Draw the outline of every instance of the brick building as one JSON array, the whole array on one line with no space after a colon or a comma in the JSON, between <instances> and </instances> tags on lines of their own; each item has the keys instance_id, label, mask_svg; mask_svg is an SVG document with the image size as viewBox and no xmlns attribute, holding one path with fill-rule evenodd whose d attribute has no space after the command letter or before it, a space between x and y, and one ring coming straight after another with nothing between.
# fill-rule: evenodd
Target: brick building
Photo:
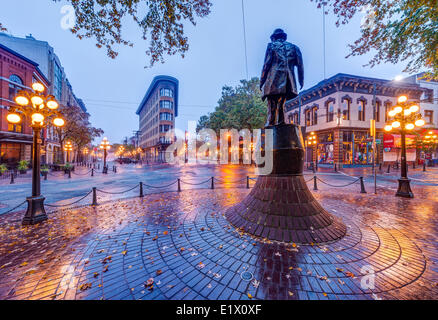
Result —
<instances>
[{"instance_id":1,"label":"brick building","mask_svg":"<svg viewBox=\"0 0 438 320\"><path fill-rule=\"evenodd\" d=\"M10 124L6 119L9 107L15 104L14 99L18 90L31 90L31 86L33 82L40 82L49 88L50 83L40 70L37 63L27 58L5 46L0 44L0 163L4 163L10 166L15 166L18 161L23 160L31 161L32 141L33 133L29 119L24 118L19 124ZM47 132L43 129L42 137L46 136ZM43 151L45 147L43 143L42 147Z\"/></svg>"},{"instance_id":2,"label":"brick building","mask_svg":"<svg viewBox=\"0 0 438 320\"><path fill-rule=\"evenodd\" d=\"M82 100L76 97L74 93L65 71L58 57L54 52L54 48L50 46L48 42L35 39L32 35L27 36L24 38L17 37L4 33L0 33L0 44L1 44L38 64L38 67L42 74L48 79L49 83L47 90L48 94L54 95L57 100L61 105L68 106L77 106L85 113L87 110ZM51 164L57 162L65 162L66 158L66 154L61 148L58 135L57 135L54 127L48 126L45 130L45 146L41 153L42 157L41 162Z\"/></svg>"},{"instance_id":3,"label":"brick building","mask_svg":"<svg viewBox=\"0 0 438 320\"><path fill-rule=\"evenodd\" d=\"M174 136L170 139L165 137L167 132L175 128L175 118L178 114L178 93L179 83L177 79L169 76L161 75L154 78L136 112L139 117L139 145L145 153L145 160L155 162L165 162L165 150L174 140Z\"/></svg>"},{"instance_id":4,"label":"brick building","mask_svg":"<svg viewBox=\"0 0 438 320\"><path fill-rule=\"evenodd\" d=\"M300 96L287 102L286 107L286 117L290 123L299 123L305 132L305 139L311 132L315 132L318 144L307 147L306 152L307 156L306 161L316 161L320 163L344 165L366 165L372 163L372 138L370 134L370 121L373 117L373 96L376 95L376 122L377 138L380 143L377 147L377 163L388 161L396 161L399 154L396 145L391 148L384 148L383 142L384 136L384 127L387 120L387 113L396 103L397 97L403 94L407 95L409 99L420 101L420 110L427 123L425 127L429 129L437 127L438 118L436 117L438 106L434 99L434 90L414 81L394 81L343 74L337 74L300 93ZM408 161L414 161L416 156L415 150L408 149Z\"/></svg>"}]
</instances>

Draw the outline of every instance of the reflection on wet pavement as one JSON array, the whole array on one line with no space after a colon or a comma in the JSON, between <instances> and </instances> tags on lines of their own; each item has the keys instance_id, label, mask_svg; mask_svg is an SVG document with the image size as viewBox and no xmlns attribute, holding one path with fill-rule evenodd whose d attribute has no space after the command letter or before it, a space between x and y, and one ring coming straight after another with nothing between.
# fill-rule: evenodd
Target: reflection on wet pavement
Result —
<instances>
[{"instance_id":1,"label":"reflection on wet pavement","mask_svg":"<svg viewBox=\"0 0 438 320\"><path fill-rule=\"evenodd\" d=\"M0 218L0 299L438 299L437 199L431 195L426 203L421 197L410 199L395 198L392 192L375 195L346 190L322 187L313 194L328 211L342 218L348 227L347 235L337 242L304 246L294 243L279 243L251 237L230 226L223 216L225 208L241 200L249 191L244 188L191 190L150 195L144 197L110 202L98 206L64 210L52 214L49 221L33 227L21 227L20 222L21 214L10 214Z\"/></svg>"}]
</instances>

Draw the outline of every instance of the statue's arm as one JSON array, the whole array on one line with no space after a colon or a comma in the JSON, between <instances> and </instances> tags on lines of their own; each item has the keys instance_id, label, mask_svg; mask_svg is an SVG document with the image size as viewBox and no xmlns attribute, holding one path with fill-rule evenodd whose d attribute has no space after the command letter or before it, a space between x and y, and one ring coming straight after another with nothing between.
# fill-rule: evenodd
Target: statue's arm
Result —
<instances>
[{"instance_id":1,"label":"statue's arm","mask_svg":"<svg viewBox=\"0 0 438 320\"><path fill-rule=\"evenodd\" d=\"M272 61L272 49L271 44L268 44L268 45L265 56L264 64L260 81L260 89L262 88L265 82L269 71L271 67Z\"/></svg>"},{"instance_id":2,"label":"statue's arm","mask_svg":"<svg viewBox=\"0 0 438 320\"><path fill-rule=\"evenodd\" d=\"M297 62L298 80L301 87L300 89L304 88L303 87L304 81L304 71L303 60L301 52L299 48L297 46L296 48L297 58Z\"/></svg>"}]
</instances>

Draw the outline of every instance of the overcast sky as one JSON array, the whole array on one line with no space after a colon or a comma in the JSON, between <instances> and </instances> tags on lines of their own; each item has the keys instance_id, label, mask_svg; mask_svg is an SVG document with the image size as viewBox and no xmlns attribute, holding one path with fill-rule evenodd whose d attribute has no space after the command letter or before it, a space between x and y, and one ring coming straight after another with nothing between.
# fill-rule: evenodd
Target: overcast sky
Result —
<instances>
[{"instance_id":1,"label":"overcast sky","mask_svg":"<svg viewBox=\"0 0 438 320\"><path fill-rule=\"evenodd\" d=\"M119 142L126 136L131 136L133 131L138 129L138 117L135 112L154 76L161 74L174 76L180 80L180 104L176 127L185 131L188 120L198 120L200 116L214 110L224 85L237 85L241 79L246 79L241 0L213 0L212 14L208 17L199 21L196 27L187 24L186 33L189 38L190 48L184 59L179 56L167 57L164 65L160 63L152 68L144 68L150 62L145 54L148 44L141 40L140 35L134 24L128 23L123 34L136 44L133 48L121 47L115 60L108 58L104 49L98 49L92 40L79 40L67 30L61 29L61 9L65 1L55 3L51 0L1 0L0 20L12 35L22 37L31 33L36 39L48 41L60 59L76 95L83 99L90 114L93 125L102 128L111 142ZM275 28L283 28L288 35L288 41L298 45L302 51L305 68L305 90L323 79L323 26L322 12L311 0L245 0L245 10L249 77L259 77L269 36ZM348 52L347 44L351 43L359 37L361 14L347 25L336 29L334 16L330 14L326 18L326 78L338 73L346 73L390 79L401 73L405 65L384 64L372 69L363 66L372 55L344 59Z\"/></svg>"}]
</instances>

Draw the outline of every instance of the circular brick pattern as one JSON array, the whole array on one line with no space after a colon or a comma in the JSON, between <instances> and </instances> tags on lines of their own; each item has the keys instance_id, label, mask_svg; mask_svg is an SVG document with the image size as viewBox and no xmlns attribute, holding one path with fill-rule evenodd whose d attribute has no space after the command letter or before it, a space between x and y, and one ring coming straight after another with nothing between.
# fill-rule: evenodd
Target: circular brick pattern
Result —
<instances>
[{"instance_id":1,"label":"circular brick pattern","mask_svg":"<svg viewBox=\"0 0 438 320\"><path fill-rule=\"evenodd\" d=\"M98 231L94 231L70 247L59 248L60 259L45 266L43 270L27 277L37 277L37 286L30 288L28 278L17 278L6 290L5 278L0 278L0 298L5 299L170 299L374 299L392 297L394 292L415 282L422 277L426 267L425 257L416 244L397 228L380 226L377 222L367 225L360 216L334 213L346 223L347 231L343 239L323 245L299 245L293 242L284 243L252 237L231 226L224 216L225 209L247 196L248 191L244 189L201 190L147 196L143 199L134 199L100 206L89 214L99 215L114 210L120 217L126 216L128 220L123 223L111 220ZM36 265L41 256L36 253L27 260ZM254 276L250 282L241 278L246 271ZM4 271L14 274L7 267Z\"/></svg>"}]
</instances>

